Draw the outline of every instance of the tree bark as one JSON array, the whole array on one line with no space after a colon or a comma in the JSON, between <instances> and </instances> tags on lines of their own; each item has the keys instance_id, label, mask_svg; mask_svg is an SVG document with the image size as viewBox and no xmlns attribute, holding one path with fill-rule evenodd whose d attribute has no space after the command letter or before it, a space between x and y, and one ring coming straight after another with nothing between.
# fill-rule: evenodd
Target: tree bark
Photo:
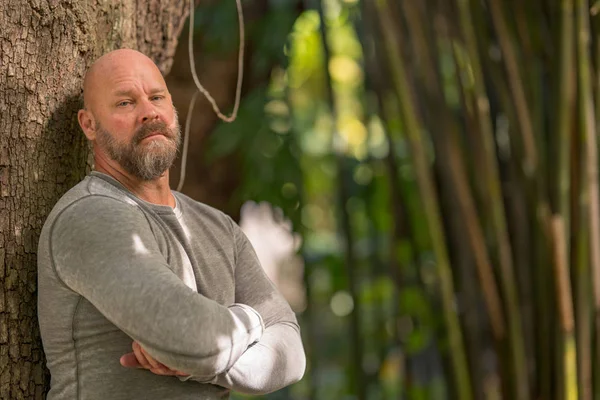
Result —
<instances>
[{"instance_id":1,"label":"tree bark","mask_svg":"<svg viewBox=\"0 0 600 400\"><path fill-rule=\"evenodd\" d=\"M36 301L36 252L39 233L47 215L60 196L83 177L91 165L88 146L78 127L76 113L80 106L81 84L86 69L97 57L110 50L125 47L137 49L151 57L165 75L170 70L179 34L188 15L189 2L182 0L171 1L151 0L95 0L83 2L75 0L0 0L0 149L0 399L43 399L49 383L37 322Z\"/></svg>"}]
</instances>

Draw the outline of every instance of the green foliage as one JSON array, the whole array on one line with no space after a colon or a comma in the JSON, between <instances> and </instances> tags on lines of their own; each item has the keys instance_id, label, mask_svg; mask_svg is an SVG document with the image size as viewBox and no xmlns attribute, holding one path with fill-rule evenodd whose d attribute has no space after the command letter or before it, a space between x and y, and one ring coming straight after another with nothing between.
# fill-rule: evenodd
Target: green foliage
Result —
<instances>
[{"instance_id":1,"label":"green foliage","mask_svg":"<svg viewBox=\"0 0 600 400\"><path fill-rule=\"evenodd\" d=\"M595 73L600 59L596 14L590 19L588 2L532 2L504 4L498 0L396 1L315 0L302 3L310 7L296 18L291 1L272 1L269 15L247 27L256 49L251 70L255 76L270 76L267 84L247 90L237 122L219 125L210 142L210 158L236 155L241 161L243 180L234 200L268 201L283 210L302 237L309 308L301 315L311 365L306 384L289 398L342 399L410 399L479 398L571 398L579 389L583 399L600 392L597 354L590 351L600 343L591 318L597 311L588 288L600 269L596 253L598 209L594 177L597 173L596 128L600 107ZM234 2L218 2L196 19L211 31L206 38L214 50L234 52L238 39L228 29L235 24ZM363 392L355 385L357 380L366 386Z\"/></svg>"}]
</instances>

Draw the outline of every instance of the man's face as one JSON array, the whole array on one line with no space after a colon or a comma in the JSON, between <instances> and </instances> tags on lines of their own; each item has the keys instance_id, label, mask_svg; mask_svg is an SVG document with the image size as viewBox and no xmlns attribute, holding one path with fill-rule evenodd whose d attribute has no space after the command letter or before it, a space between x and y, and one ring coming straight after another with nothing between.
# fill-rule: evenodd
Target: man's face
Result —
<instances>
[{"instance_id":1,"label":"man's face","mask_svg":"<svg viewBox=\"0 0 600 400\"><path fill-rule=\"evenodd\" d=\"M100 152L119 164L126 172L143 181L153 180L159 177L170 168L175 159L180 142L180 128L176 112L172 104L171 97L161 73L151 60L139 53L126 51L111 55L97 64L85 88L89 112L93 117L94 129L89 130L94 134L89 138L95 141L95 151Z\"/></svg>"}]
</instances>

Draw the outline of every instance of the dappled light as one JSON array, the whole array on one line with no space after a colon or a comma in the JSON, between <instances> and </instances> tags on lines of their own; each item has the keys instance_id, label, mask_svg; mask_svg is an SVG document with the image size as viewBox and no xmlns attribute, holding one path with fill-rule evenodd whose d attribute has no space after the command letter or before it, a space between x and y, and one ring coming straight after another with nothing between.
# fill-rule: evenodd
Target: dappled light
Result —
<instances>
[{"instance_id":1,"label":"dappled light","mask_svg":"<svg viewBox=\"0 0 600 400\"><path fill-rule=\"evenodd\" d=\"M133 245L135 253L141 255L145 255L149 253L148 249L146 248L139 235L135 234L134 233L132 237L133 241Z\"/></svg>"}]
</instances>

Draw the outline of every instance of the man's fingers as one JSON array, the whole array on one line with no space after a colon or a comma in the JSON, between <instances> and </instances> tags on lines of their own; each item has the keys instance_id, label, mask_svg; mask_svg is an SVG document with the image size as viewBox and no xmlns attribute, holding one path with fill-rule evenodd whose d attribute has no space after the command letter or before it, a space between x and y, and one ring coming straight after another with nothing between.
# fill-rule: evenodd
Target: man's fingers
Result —
<instances>
[{"instance_id":1,"label":"man's fingers","mask_svg":"<svg viewBox=\"0 0 600 400\"><path fill-rule=\"evenodd\" d=\"M150 371L154 373L154 374L166 376L179 376L183 377L188 376L188 374L177 371L172 370L167 367L161 367L159 368L151 368Z\"/></svg>"},{"instance_id":2,"label":"man's fingers","mask_svg":"<svg viewBox=\"0 0 600 400\"><path fill-rule=\"evenodd\" d=\"M134 353L132 352L122 356L120 359L120 362L123 367L132 368L140 368L142 367L140 363L138 361Z\"/></svg>"},{"instance_id":3,"label":"man's fingers","mask_svg":"<svg viewBox=\"0 0 600 400\"><path fill-rule=\"evenodd\" d=\"M132 348L137 360L142 367L146 369L150 369L151 367L150 363L148 361L144 355L142 351L141 347L138 343L134 341L132 345Z\"/></svg>"},{"instance_id":4,"label":"man's fingers","mask_svg":"<svg viewBox=\"0 0 600 400\"><path fill-rule=\"evenodd\" d=\"M123 355L120 359L120 362L123 367L132 368L145 368L139 362L137 357L134 352ZM157 367L153 367L147 368L152 372L158 375L171 376L186 376L188 375L179 372L170 370L170 369L162 364Z\"/></svg>"},{"instance_id":5,"label":"man's fingers","mask_svg":"<svg viewBox=\"0 0 600 400\"><path fill-rule=\"evenodd\" d=\"M133 352L123 355L120 360L122 366L132 368L144 368L157 375L168 376L188 376L188 374L178 371L173 370L151 357L135 340L132 345Z\"/></svg>"},{"instance_id":6,"label":"man's fingers","mask_svg":"<svg viewBox=\"0 0 600 400\"><path fill-rule=\"evenodd\" d=\"M139 351L143 357L149 365L148 369L152 370L161 371L165 374L171 374L173 371L163 364L156 360L136 342L134 342L134 346L139 349Z\"/></svg>"},{"instance_id":7,"label":"man's fingers","mask_svg":"<svg viewBox=\"0 0 600 400\"><path fill-rule=\"evenodd\" d=\"M143 354L145 358L149 363L151 367L152 370L152 368L157 369L161 369L162 366L163 368L163 364L162 364L157 361L151 356L140 346L141 353Z\"/></svg>"}]
</instances>

